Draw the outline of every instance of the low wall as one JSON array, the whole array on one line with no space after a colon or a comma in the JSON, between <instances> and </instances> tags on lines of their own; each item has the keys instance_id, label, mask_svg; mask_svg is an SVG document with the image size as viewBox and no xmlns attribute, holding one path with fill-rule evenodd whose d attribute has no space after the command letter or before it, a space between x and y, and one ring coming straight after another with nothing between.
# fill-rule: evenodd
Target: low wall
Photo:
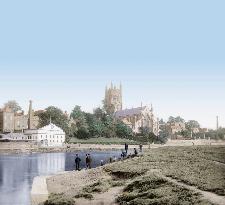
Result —
<instances>
[{"instance_id":1,"label":"low wall","mask_svg":"<svg viewBox=\"0 0 225 205\"><path fill-rule=\"evenodd\" d=\"M31 195L31 205L39 205L41 203L45 202L48 198L48 192L47 185L46 181L49 176L38 176L34 178L32 186Z\"/></svg>"}]
</instances>

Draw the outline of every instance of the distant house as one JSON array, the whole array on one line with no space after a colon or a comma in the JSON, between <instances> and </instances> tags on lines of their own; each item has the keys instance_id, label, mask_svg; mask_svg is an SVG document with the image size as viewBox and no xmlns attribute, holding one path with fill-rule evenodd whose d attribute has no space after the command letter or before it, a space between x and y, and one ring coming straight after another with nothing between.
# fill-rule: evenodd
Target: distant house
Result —
<instances>
[{"instance_id":1,"label":"distant house","mask_svg":"<svg viewBox=\"0 0 225 205\"><path fill-rule=\"evenodd\" d=\"M65 133L63 130L52 123L49 124L39 129L34 129L26 130L24 131L24 135L25 135L27 140L32 140L36 141L42 145L45 146L62 146L65 142Z\"/></svg>"},{"instance_id":2,"label":"distant house","mask_svg":"<svg viewBox=\"0 0 225 205\"><path fill-rule=\"evenodd\" d=\"M167 123L167 128L170 134L175 134L179 132L181 132L185 130L186 130L185 125L185 123L181 122L173 122L171 123Z\"/></svg>"}]
</instances>

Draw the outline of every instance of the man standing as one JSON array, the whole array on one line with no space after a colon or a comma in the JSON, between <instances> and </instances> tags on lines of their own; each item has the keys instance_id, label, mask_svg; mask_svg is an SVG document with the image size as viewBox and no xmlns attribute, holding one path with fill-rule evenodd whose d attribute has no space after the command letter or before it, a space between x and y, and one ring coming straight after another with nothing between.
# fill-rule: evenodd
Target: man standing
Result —
<instances>
[{"instance_id":1,"label":"man standing","mask_svg":"<svg viewBox=\"0 0 225 205\"><path fill-rule=\"evenodd\" d=\"M125 143L125 151L127 155L128 149L128 145L129 144Z\"/></svg>"},{"instance_id":2,"label":"man standing","mask_svg":"<svg viewBox=\"0 0 225 205\"><path fill-rule=\"evenodd\" d=\"M90 168L89 167L89 157L87 153L86 155L86 169Z\"/></svg>"},{"instance_id":3,"label":"man standing","mask_svg":"<svg viewBox=\"0 0 225 205\"><path fill-rule=\"evenodd\" d=\"M88 154L89 164L88 168L91 169L91 167L92 159L90 154Z\"/></svg>"},{"instance_id":4,"label":"man standing","mask_svg":"<svg viewBox=\"0 0 225 205\"><path fill-rule=\"evenodd\" d=\"M142 152L143 145L141 143L139 146L140 152Z\"/></svg>"},{"instance_id":5,"label":"man standing","mask_svg":"<svg viewBox=\"0 0 225 205\"><path fill-rule=\"evenodd\" d=\"M81 159L79 158L78 154L76 154L75 163L76 167L76 171L77 169L79 172L80 168L80 163Z\"/></svg>"}]
</instances>

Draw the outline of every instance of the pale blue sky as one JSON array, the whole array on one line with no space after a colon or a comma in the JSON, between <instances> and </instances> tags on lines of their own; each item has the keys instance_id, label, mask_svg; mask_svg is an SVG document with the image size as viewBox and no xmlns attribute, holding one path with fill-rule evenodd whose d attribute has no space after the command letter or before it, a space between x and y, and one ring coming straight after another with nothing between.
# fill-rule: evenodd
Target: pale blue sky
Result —
<instances>
[{"instance_id":1,"label":"pale blue sky","mask_svg":"<svg viewBox=\"0 0 225 205\"><path fill-rule=\"evenodd\" d=\"M225 15L225 1L191 0L184 0L134 1L130 0L118 1L73 1L41 0L37 1L23 0L18 1L14 0L8 1L0 0L0 106L9 99L16 99L26 111L29 99L33 99L35 109L44 108L52 104L69 111L77 104L81 105L84 110L90 111L101 103L104 93L104 87L112 81L117 84L121 81L123 85L124 101L124 107L133 107L141 105L141 101L145 104L153 104L157 115L165 119L172 115L180 115L187 119L197 119L202 126L215 127L215 116L220 115L220 125L225 126L225 29L224 25Z\"/></svg>"}]
</instances>

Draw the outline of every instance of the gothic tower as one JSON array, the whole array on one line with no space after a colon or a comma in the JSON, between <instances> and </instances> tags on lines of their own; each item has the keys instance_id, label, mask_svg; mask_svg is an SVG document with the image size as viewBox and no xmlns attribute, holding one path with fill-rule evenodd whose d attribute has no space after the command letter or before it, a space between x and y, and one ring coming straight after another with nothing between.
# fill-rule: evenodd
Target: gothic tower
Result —
<instances>
[{"instance_id":1,"label":"gothic tower","mask_svg":"<svg viewBox=\"0 0 225 205\"><path fill-rule=\"evenodd\" d=\"M122 110L122 87L121 83L119 88L118 88L111 83L111 87L109 88L108 89L106 85L105 91L105 95L104 104L105 108L108 113L113 113L117 111Z\"/></svg>"}]
</instances>

